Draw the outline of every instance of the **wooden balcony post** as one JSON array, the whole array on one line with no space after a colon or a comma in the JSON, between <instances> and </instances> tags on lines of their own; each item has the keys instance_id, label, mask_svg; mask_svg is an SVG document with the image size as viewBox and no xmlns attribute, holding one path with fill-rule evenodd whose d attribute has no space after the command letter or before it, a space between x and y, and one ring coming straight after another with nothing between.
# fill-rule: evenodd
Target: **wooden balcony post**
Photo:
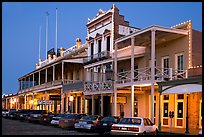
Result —
<instances>
[{"instance_id":1,"label":"wooden balcony post","mask_svg":"<svg viewBox=\"0 0 204 137\"><path fill-rule=\"evenodd\" d=\"M154 122L154 91L155 75L155 31L157 30L153 29L151 31L151 121Z\"/></svg>"},{"instance_id":2,"label":"wooden balcony post","mask_svg":"<svg viewBox=\"0 0 204 137\"><path fill-rule=\"evenodd\" d=\"M25 93L24 96L24 109L27 109L27 97Z\"/></svg>"},{"instance_id":3,"label":"wooden balcony post","mask_svg":"<svg viewBox=\"0 0 204 137\"><path fill-rule=\"evenodd\" d=\"M169 68L169 70L170 80L172 80L172 68Z\"/></svg>"},{"instance_id":4,"label":"wooden balcony post","mask_svg":"<svg viewBox=\"0 0 204 137\"><path fill-rule=\"evenodd\" d=\"M103 94L101 94L101 116L103 116Z\"/></svg>"},{"instance_id":5,"label":"wooden balcony post","mask_svg":"<svg viewBox=\"0 0 204 137\"><path fill-rule=\"evenodd\" d=\"M32 101L33 99L32 106L33 111L34 109L34 92L32 95Z\"/></svg>"},{"instance_id":6,"label":"wooden balcony post","mask_svg":"<svg viewBox=\"0 0 204 137\"><path fill-rule=\"evenodd\" d=\"M62 82L64 79L64 61L62 61Z\"/></svg>"},{"instance_id":7,"label":"wooden balcony post","mask_svg":"<svg viewBox=\"0 0 204 137\"><path fill-rule=\"evenodd\" d=\"M130 112L130 116L133 117L134 115L134 84L133 86L134 78L134 42L135 38L133 36L131 39L131 103L130 107L131 105Z\"/></svg>"},{"instance_id":8,"label":"wooden balcony post","mask_svg":"<svg viewBox=\"0 0 204 137\"><path fill-rule=\"evenodd\" d=\"M40 70L39 73L39 77L38 81L39 81L38 85L40 85Z\"/></svg>"},{"instance_id":9,"label":"wooden balcony post","mask_svg":"<svg viewBox=\"0 0 204 137\"><path fill-rule=\"evenodd\" d=\"M35 79L34 81L34 72L33 75L33 88L35 86L34 83Z\"/></svg>"},{"instance_id":10,"label":"wooden balcony post","mask_svg":"<svg viewBox=\"0 0 204 137\"><path fill-rule=\"evenodd\" d=\"M45 83L47 83L47 68L44 70L46 71L45 74Z\"/></svg>"},{"instance_id":11,"label":"wooden balcony post","mask_svg":"<svg viewBox=\"0 0 204 137\"><path fill-rule=\"evenodd\" d=\"M95 110L94 106L95 107L94 95L92 93L92 115L94 115Z\"/></svg>"},{"instance_id":12,"label":"wooden balcony post","mask_svg":"<svg viewBox=\"0 0 204 137\"><path fill-rule=\"evenodd\" d=\"M117 51L118 45L119 44L115 43L115 47L114 58L114 102L113 100L114 106L114 116L117 116L117 89L116 85L117 77Z\"/></svg>"},{"instance_id":13,"label":"wooden balcony post","mask_svg":"<svg viewBox=\"0 0 204 137\"><path fill-rule=\"evenodd\" d=\"M55 65L53 65L53 81L55 81Z\"/></svg>"}]
</instances>

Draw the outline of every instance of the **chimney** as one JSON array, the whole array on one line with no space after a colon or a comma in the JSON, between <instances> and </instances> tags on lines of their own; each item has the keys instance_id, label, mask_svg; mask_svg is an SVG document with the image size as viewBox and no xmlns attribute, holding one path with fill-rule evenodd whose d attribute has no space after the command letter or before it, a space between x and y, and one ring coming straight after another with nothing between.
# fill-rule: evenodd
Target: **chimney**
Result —
<instances>
[{"instance_id":1,"label":"chimney","mask_svg":"<svg viewBox=\"0 0 204 137\"><path fill-rule=\"evenodd\" d=\"M79 49L81 44L81 40L82 39L78 38L76 40L77 49Z\"/></svg>"}]
</instances>

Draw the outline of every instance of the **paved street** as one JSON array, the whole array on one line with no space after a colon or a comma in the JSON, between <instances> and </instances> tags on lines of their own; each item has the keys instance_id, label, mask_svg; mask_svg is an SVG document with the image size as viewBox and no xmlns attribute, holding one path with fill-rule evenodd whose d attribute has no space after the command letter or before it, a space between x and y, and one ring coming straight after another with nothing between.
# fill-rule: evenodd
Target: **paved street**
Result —
<instances>
[{"instance_id":1,"label":"paved street","mask_svg":"<svg viewBox=\"0 0 204 137\"><path fill-rule=\"evenodd\" d=\"M88 132L79 132L73 129L64 129L51 126L46 125L42 125L35 123L22 122L18 120L13 120L2 118L2 135L99 135L98 133ZM176 135L176 134L171 134L167 132L161 132L163 133L159 133L159 135ZM178 134L177 135L181 135L182 134Z\"/></svg>"},{"instance_id":2,"label":"paved street","mask_svg":"<svg viewBox=\"0 0 204 137\"><path fill-rule=\"evenodd\" d=\"M25 122L21 122L18 120L14 120L6 119L2 118L2 135L99 135L96 133L78 132L74 130L63 129L54 127L53 126L49 126L37 124Z\"/></svg>"}]
</instances>

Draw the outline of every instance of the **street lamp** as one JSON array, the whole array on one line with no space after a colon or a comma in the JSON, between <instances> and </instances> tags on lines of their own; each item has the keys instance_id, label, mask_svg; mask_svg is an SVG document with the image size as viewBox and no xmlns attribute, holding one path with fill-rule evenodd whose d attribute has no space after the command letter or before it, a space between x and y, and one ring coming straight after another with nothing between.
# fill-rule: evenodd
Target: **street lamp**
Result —
<instances>
[{"instance_id":1,"label":"street lamp","mask_svg":"<svg viewBox=\"0 0 204 137\"><path fill-rule=\"evenodd\" d=\"M72 95L69 97L69 101L71 102L71 113L73 113L73 99L74 99Z\"/></svg>"}]
</instances>

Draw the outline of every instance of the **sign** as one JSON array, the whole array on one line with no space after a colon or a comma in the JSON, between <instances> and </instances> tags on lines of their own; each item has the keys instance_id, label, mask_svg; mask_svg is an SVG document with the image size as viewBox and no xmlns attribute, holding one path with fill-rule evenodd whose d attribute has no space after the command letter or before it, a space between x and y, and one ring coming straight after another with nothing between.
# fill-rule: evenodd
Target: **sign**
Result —
<instances>
[{"instance_id":1,"label":"sign","mask_svg":"<svg viewBox=\"0 0 204 137\"><path fill-rule=\"evenodd\" d=\"M117 97L117 103L127 103L127 97L123 96L124 97ZM114 97L111 98L111 102L112 104L113 100Z\"/></svg>"},{"instance_id":2,"label":"sign","mask_svg":"<svg viewBox=\"0 0 204 137\"><path fill-rule=\"evenodd\" d=\"M49 95L49 100L61 100L61 95Z\"/></svg>"},{"instance_id":3,"label":"sign","mask_svg":"<svg viewBox=\"0 0 204 137\"><path fill-rule=\"evenodd\" d=\"M46 105L53 104L55 102L52 100L38 100L38 105L42 105L42 104Z\"/></svg>"}]
</instances>

